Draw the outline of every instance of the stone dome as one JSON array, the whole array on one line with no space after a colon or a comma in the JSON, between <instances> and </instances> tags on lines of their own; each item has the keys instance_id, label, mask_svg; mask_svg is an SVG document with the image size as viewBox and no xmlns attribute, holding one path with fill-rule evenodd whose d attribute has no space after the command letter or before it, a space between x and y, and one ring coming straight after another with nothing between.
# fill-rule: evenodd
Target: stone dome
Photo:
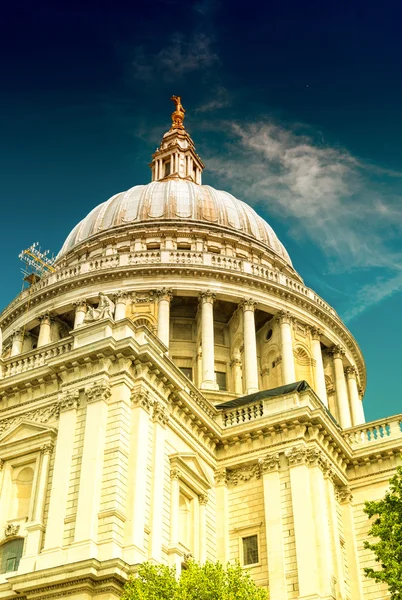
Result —
<instances>
[{"instance_id":1,"label":"stone dome","mask_svg":"<svg viewBox=\"0 0 402 600\"><path fill-rule=\"evenodd\" d=\"M71 231L58 255L59 258L87 239L114 228L119 228L137 223L167 221L171 223L177 221L188 224L195 223L204 223L228 229L257 240L291 266L291 261L286 250L269 224L258 215L252 208L229 193L215 189L207 185L200 185L191 181L179 179L168 179L164 181L154 181L146 185L138 185L125 192L118 193L105 202L96 207Z\"/></svg>"}]
</instances>

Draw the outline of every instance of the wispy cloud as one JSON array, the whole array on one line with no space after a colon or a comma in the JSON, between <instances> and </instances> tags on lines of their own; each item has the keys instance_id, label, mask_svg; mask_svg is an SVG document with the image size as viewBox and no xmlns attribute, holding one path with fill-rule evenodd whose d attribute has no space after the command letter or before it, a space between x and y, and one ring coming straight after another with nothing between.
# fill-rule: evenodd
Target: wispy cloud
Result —
<instances>
[{"instance_id":1,"label":"wispy cloud","mask_svg":"<svg viewBox=\"0 0 402 600\"><path fill-rule=\"evenodd\" d=\"M306 236L326 254L332 272L339 273L362 269L370 270L372 282L358 291L353 308L348 311L349 319L402 288L402 254L393 243L402 234L402 198L393 192L389 181L402 174L387 171L361 161L346 150L323 143L319 137L301 127L290 128L271 121L261 121L257 123L223 123L227 138L227 153L209 157L208 168L236 193L243 193L245 198L275 214L287 223L290 235L300 240Z\"/></svg>"},{"instance_id":2,"label":"wispy cloud","mask_svg":"<svg viewBox=\"0 0 402 600\"><path fill-rule=\"evenodd\" d=\"M144 80L151 80L155 77L160 77L166 81L176 80L192 72L207 69L219 63L218 55L214 52L212 40L206 33L195 33L190 36L186 36L182 34L176 34L172 39L170 43L155 53L146 53L143 47L136 48L135 57L133 63L133 73L136 78Z\"/></svg>"},{"instance_id":3,"label":"wispy cloud","mask_svg":"<svg viewBox=\"0 0 402 600\"><path fill-rule=\"evenodd\" d=\"M210 91L208 100L202 104L193 111L196 113L203 113L227 107L230 103L230 97L228 92L223 85L218 85Z\"/></svg>"}]
</instances>

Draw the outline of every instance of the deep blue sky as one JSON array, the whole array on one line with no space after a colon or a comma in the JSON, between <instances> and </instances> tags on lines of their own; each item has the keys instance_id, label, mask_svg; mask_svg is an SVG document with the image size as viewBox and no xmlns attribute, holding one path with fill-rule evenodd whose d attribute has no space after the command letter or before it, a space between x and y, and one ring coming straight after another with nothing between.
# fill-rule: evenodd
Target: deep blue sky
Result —
<instances>
[{"instance_id":1,"label":"deep blue sky","mask_svg":"<svg viewBox=\"0 0 402 600\"><path fill-rule=\"evenodd\" d=\"M2 4L0 24L0 69L2 81L0 99L0 164L2 285L0 291L0 306L4 306L19 292L22 280L18 253L35 241L57 253L69 231L93 207L117 192L149 180L148 160L159 139L169 125L172 94L180 94L187 112L186 124L206 164L203 182L225 189L250 203L269 221L289 251L295 266L307 283L338 310L361 345L367 362L368 380L365 407L368 420L400 412L401 394L397 381L402 355L399 342L402 334L402 204L401 199L402 169L402 46L400 1L304 1L239 3L229 0L154 0L150 2L97 2L10 2Z\"/></svg>"}]
</instances>

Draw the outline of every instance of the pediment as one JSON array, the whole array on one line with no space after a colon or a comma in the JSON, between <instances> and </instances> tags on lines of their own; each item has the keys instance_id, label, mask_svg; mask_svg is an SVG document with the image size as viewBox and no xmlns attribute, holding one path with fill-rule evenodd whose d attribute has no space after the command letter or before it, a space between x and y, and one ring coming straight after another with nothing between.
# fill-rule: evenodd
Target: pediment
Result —
<instances>
[{"instance_id":1,"label":"pediment","mask_svg":"<svg viewBox=\"0 0 402 600\"><path fill-rule=\"evenodd\" d=\"M210 489L212 484L208 475L202 465L201 462L195 453L187 452L189 453L176 453L169 456L171 468L177 468L181 473L182 479L187 479L192 481L192 483L204 491Z\"/></svg>"},{"instance_id":2,"label":"pediment","mask_svg":"<svg viewBox=\"0 0 402 600\"><path fill-rule=\"evenodd\" d=\"M0 437L0 446L4 444L9 444L23 440L27 440L36 437L45 435L51 433L53 436L55 432L54 428L28 421L22 421L7 430L7 432Z\"/></svg>"}]
</instances>

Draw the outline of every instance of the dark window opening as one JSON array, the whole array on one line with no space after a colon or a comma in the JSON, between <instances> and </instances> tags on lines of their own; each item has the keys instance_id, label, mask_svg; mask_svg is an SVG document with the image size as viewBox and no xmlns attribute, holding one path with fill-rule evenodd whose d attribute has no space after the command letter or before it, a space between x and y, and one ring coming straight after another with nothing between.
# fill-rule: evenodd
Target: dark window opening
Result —
<instances>
[{"instance_id":1,"label":"dark window opening","mask_svg":"<svg viewBox=\"0 0 402 600\"><path fill-rule=\"evenodd\" d=\"M259 562L258 547L258 535L253 535L242 538L243 546L243 564L244 566L256 564Z\"/></svg>"},{"instance_id":2,"label":"dark window opening","mask_svg":"<svg viewBox=\"0 0 402 600\"><path fill-rule=\"evenodd\" d=\"M168 162L164 163L164 175L165 177L171 174L171 166L170 159Z\"/></svg>"},{"instance_id":3,"label":"dark window opening","mask_svg":"<svg viewBox=\"0 0 402 600\"><path fill-rule=\"evenodd\" d=\"M219 388L219 390L226 391L227 391L227 383L226 372L215 371L216 381L217 384Z\"/></svg>"},{"instance_id":4,"label":"dark window opening","mask_svg":"<svg viewBox=\"0 0 402 600\"><path fill-rule=\"evenodd\" d=\"M18 538L5 543L0 548L0 573L6 573L18 570L18 568L22 555L24 543L24 538Z\"/></svg>"},{"instance_id":5,"label":"dark window opening","mask_svg":"<svg viewBox=\"0 0 402 600\"><path fill-rule=\"evenodd\" d=\"M193 369L190 367L179 367L183 374L192 381L193 381Z\"/></svg>"}]
</instances>

